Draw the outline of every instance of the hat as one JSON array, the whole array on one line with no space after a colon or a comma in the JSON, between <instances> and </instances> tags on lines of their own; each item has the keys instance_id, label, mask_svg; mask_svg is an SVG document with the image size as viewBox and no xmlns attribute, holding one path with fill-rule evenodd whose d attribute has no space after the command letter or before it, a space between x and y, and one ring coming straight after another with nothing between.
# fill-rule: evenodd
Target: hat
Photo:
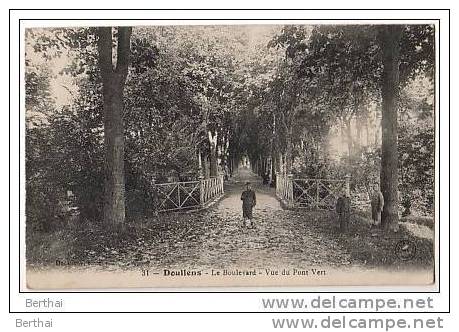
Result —
<instances>
[{"instance_id":1,"label":"hat","mask_svg":"<svg viewBox=\"0 0 459 332\"><path fill-rule=\"evenodd\" d=\"M251 184L248 180L246 183L246 185L250 185Z\"/></svg>"}]
</instances>

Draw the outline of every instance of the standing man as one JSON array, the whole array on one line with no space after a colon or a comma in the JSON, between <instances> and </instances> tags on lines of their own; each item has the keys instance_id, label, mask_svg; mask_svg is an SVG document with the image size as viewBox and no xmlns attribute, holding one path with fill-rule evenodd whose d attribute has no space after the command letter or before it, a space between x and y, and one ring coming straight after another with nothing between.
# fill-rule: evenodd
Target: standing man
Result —
<instances>
[{"instance_id":1,"label":"standing man","mask_svg":"<svg viewBox=\"0 0 459 332\"><path fill-rule=\"evenodd\" d=\"M381 192L378 184L374 184L374 189L371 196L371 201L372 219L374 223L374 225L380 225L381 221L381 213L383 209L384 205L384 198L382 192Z\"/></svg>"},{"instance_id":2,"label":"standing man","mask_svg":"<svg viewBox=\"0 0 459 332\"><path fill-rule=\"evenodd\" d=\"M243 225L245 225L247 218L249 221L249 223L252 228L253 226L253 220L252 210L253 208L256 204L256 196L254 191L252 190L250 182L246 182L246 190L242 193L241 198L243 202L242 208L243 210Z\"/></svg>"},{"instance_id":3,"label":"standing man","mask_svg":"<svg viewBox=\"0 0 459 332\"><path fill-rule=\"evenodd\" d=\"M343 194L338 198L336 206L336 211L338 215L338 219L340 227L340 232L345 232L348 228L348 226L350 218L350 198L345 194Z\"/></svg>"}]
</instances>

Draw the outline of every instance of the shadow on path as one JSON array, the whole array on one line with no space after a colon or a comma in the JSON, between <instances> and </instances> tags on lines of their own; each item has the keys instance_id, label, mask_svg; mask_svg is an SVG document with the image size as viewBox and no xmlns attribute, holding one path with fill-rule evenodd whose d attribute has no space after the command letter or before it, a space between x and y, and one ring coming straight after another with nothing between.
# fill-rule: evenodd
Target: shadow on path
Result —
<instances>
[{"instance_id":1,"label":"shadow on path","mask_svg":"<svg viewBox=\"0 0 459 332\"><path fill-rule=\"evenodd\" d=\"M255 219L258 220L257 215L261 212L268 212L282 210L280 203L276 198L274 189L262 184L261 178L257 176L249 170L245 168L241 168L238 173L234 175L232 179L225 184L225 191L226 195L217 205L216 212L224 214L238 214L242 219L242 203L240 197L246 186L246 182L249 181L256 193L257 203L253 211Z\"/></svg>"},{"instance_id":2,"label":"shadow on path","mask_svg":"<svg viewBox=\"0 0 459 332\"><path fill-rule=\"evenodd\" d=\"M335 239L329 238L325 239L312 227L304 227L306 220L301 220L296 212L283 210L279 202L275 197L273 188L263 185L261 179L247 169L241 168L225 186L225 197L206 212L208 219L207 231L200 238L201 243L199 256L192 264L199 268L210 267L219 268L242 267L248 268L285 267L306 267L312 264L321 265L338 265L349 264L350 256L338 244ZM245 187L246 181L250 181L257 196L257 204L253 212L255 224L254 229L242 227L242 203L240 199L241 194Z\"/></svg>"},{"instance_id":3,"label":"shadow on path","mask_svg":"<svg viewBox=\"0 0 459 332\"><path fill-rule=\"evenodd\" d=\"M261 179L247 169L242 169L230 181L225 182L225 196L212 207L198 211L163 214L156 218L133 224L125 231L118 232L102 227L95 229L86 227L49 234L43 234L35 239L37 250L28 253L28 264L37 268L55 265L56 260L79 263L71 268L94 267L105 269L129 269L147 266L155 270L166 268L180 269L191 268L200 270L230 268L258 269L273 268L298 268L328 267L332 268L389 266L394 269L406 269L408 265L415 267L432 268L434 254L432 242L427 239L413 237L407 230L394 234L381 234L375 237L371 228L355 216L347 233L341 234L337 228L335 212L283 210L275 196L273 188L262 185ZM242 227L242 203L240 199L246 181L251 181L257 196L257 205L254 210L255 229ZM401 260L393 250L401 239L408 239L417 245L416 256L412 261Z\"/></svg>"}]
</instances>

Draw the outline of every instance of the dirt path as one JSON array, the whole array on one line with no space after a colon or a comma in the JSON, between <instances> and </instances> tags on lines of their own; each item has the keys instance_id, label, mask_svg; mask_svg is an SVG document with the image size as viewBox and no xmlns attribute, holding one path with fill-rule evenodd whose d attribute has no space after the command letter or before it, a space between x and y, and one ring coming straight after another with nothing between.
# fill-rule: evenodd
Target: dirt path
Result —
<instances>
[{"instance_id":1,"label":"dirt path","mask_svg":"<svg viewBox=\"0 0 459 332\"><path fill-rule=\"evenodd\" d=\"M308 227L308 220L302 220L299 214L292 211L284 211L274 196L274 189L261 185L261 179L257 177L247 169L242 169L227 184L225 188L226 195L220 202L205 212L202 217L206 220L204 227L205 231L196 238L195 246L190 246L188 252L188 259L178 262L171 259L170 263L174 262L180 267L184 264L202 268L208 267L221 268L238 267L255 268L278 267L298 267L316 265L328 266L349 264L350 258L349 254L331 237L324 238L315 228L313 224ZM257 195L257 204L253 211L255 224L255 228L251 229L242 227L242 212L240 196L245 186L245 181L250 181Z\"/></svg>"},{"instance_id":2,"label":"dirt path","mask_svg":"<svg viewBox=\"0 0 459 332\"><path fill-rule=\"evenodd\" d=\"M282 210L279 201L274 196L273 190L261 184L261 180L248 170L246 169L241 169L233 178L232 180L227 183L225 190L227 194L223 200L219 202L215 209L212 212L220 214L224 218L232 218L239 217L241 220L242 213L240 196L245 189L245 183L250 180L252 187L256 190L257 204L254 210L254 216L257 223L263 222L262 216L268 213Z\"/></svg>"},{"instance_id":3,"label":"dirt path","mask_svg":"<svg viewBox=\"0 0 459 332\"><path fill-rule=\"evenodd\" d=\"M336 215L332 212L283 210L274 194L274 189L261 184L261 179L246 169L242 169L231 180L225 183L225 196L213 206L205 210L165 214L131 226L127 230L117 234L105 229L82 228L70 232L65 230L55 234L45 235L36 239L38 249L29 254L29 267L55 266L56 260L61 260L71 267L89 266L104 269L130 269L148 265L153 271L165 268L181 269L185 268L202 269L244 268L248 269L328 267L338 269L346 267L363 267L388 266L395 269L409 265L416 267L433 267L433 246L431 241L402 230L396 234L380 234L376 236L371 228L357 216L353 216L348 232L340 233L336 224ZM256 227L252 229L242 227L242 204L240 197L247 180L251 181L257 196L257 204L253 212ZM399 242L408 240L417 246L416 256L408 261L399 259L395 250Z\"/></svg>"}]
</instances>

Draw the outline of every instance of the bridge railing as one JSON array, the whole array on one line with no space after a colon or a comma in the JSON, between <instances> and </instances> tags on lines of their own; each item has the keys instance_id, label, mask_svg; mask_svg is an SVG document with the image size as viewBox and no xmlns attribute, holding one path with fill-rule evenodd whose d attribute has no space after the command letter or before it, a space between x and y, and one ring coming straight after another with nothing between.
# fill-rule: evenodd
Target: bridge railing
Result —
<instances>
[{"instance_id":1,"label":"bridge railing","mask_svg":"<svg viewBox=\"0 0 459 332\"><path fill-rule=\"evenodd\" d=\"M287 176L285 175L277 174L276 177L276 195L281 199L287 202L287 203L293 201L293 190L292 192L293 186L292 177Z\"/></svg>"},{"instance_id":2,"label":"bridge railing","mask_svg":"<svg viewBox=\"0 0 459 332\"><path fill-rule=\"evenodd\" d=\"M338 197L344 193L349 194L349 178L341 179L329 179L307 178L295 178L292 176L277 174L276 193L277 197L284 201L289 207L316 210L334 210Z\"/></svg>"},{"instance_id":3,"label":"bridge railing","mask_svg":"<svg viewBox=\"0 0 459 332\"><path fill-rule=\"evenodd\" d=\"M223 175L219 176L206 179L200 180L200 201L201 205L205 205L211 201L222 196L224 193L223 179Z\"/></svg>"},{"instance_id":4,"label":"bridge railing","mask_svg":"<svg viewBox=\"0 0 459 332\"><path fill-rule=\"evenodd\" d=\"M153 188L155 196L155 202L153 202L157 211L159 212L197 209L205 206L212 201L220 197L224 194L223 181L223 176L219 176L195 181L174 182L158 184L154 184Z\"/></svg>"}]
</instances>

